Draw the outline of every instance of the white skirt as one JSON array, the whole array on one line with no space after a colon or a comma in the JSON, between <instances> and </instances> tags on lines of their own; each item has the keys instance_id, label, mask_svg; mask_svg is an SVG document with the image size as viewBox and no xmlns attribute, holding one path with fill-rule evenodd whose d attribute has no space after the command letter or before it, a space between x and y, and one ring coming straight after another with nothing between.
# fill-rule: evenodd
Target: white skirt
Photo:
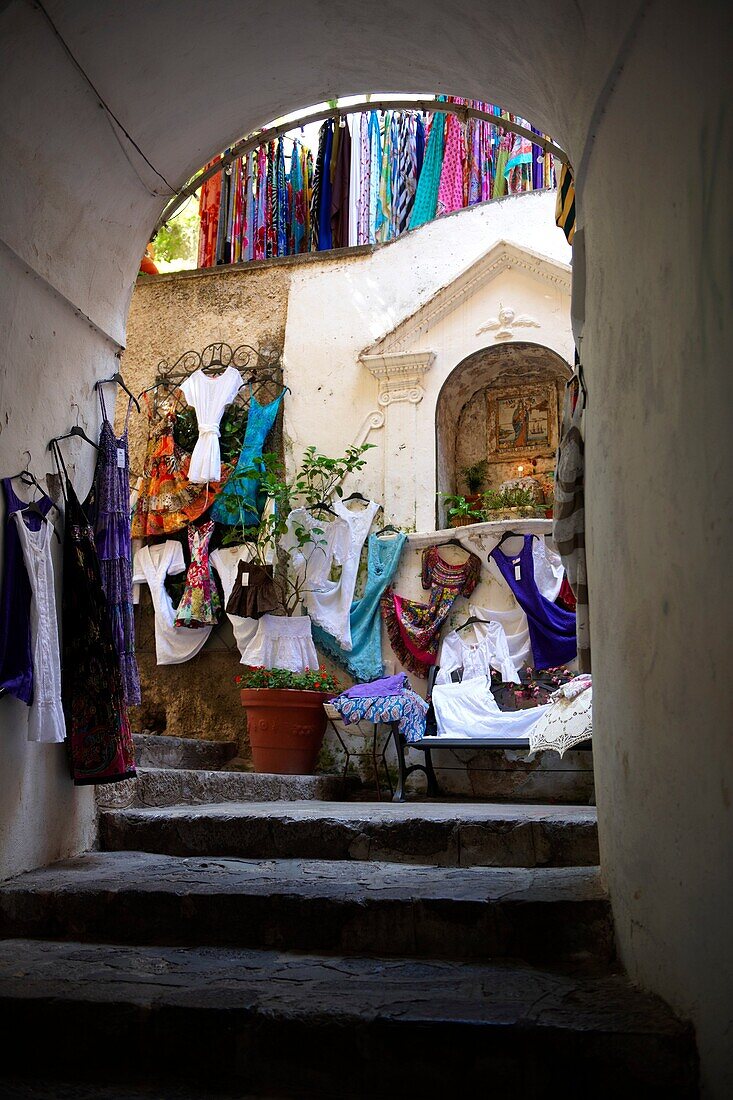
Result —
<instances>
[{"instance_id":1,"label":"white skirt","mask_svg":"<svg viewBox=\"0 0 733 1100\"><path fill-rule=\"evenodd\" d=\"M432 698L439 735L455 737L497 737L506 736L508 740L527 736L550 705L543 705L526 710L510 711L501 711L492 693L488 678L481 676L464 681L433 686Z\"/></svg>"},{"instance_id":2,"label":"white skirt","mask_svg":"<svg viewBox=\"0 0 733 1100\"><path fill-rule=\"evenodd\" d=\"M299 673L309 668L314 670L319 667L319 660L312 638L310 616L291 617L265 614L258 621L256 634L242 652L241 664L262 667L269 669L280 668Z\"/></svg>"}]
</instances>

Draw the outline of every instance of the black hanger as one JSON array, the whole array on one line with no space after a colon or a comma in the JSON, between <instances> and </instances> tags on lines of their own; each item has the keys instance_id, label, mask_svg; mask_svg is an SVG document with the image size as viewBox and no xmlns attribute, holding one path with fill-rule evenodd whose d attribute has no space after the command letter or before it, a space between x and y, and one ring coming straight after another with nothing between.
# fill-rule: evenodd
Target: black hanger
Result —
<instances>
[{"instance_id":1,"label":"black hanger","mask_svg":"<svg viewBox=\"0 0 733 1100\"><path fill-rule=\"evenodd\" d=\"M398 535L402 533L397 527L391 524L389 524L375 532L376 538L386 533L391 532Z\"/></svg>"},{"instance_id":2,"label":"black hanger","mask_svg":"<svg viewBox=\"0 0 733 1100\"><path fill-rule=\"evenodd\" d=\"M327 512L334 516L336 516L335 512L329 505L326 501L321 501L315 504L310 505L308 510L312 512L322 510Z\"/></svg>"},{"instance_id":3,"label":"black hanger","mask_svg":"<svg viewBox=\"0 0 733 1100\"><path fill-rule=\"evenodd\" d=\"M469 552L463 544L456 538L452 538L440 543L441 547L442 546L454 545L468 553Z\"/></svg>"},{"instance_id":4,"label":"black hanger","mask_svg":"<svg viewBox=\"0 0 733 1100\"><path fill-rule=\"evenodd\" d=\"M524 538L524 535L520 533L513 530L506 530L503 534L493 549L497 549L501 546L503 542L509 538Z\"/></svg>"},{"instance_id":5,"label":"black hanger","mask_svg":"<svg viewBox=\"0 0 733 1100\"><path fill-rule=\"evenodd\" d=\"M86 442L98 450L99 448L97 443L90 439L82 427L78 424L79 410L79 405L72 402L72 408L77 407L77 424L72 427L70 431L58 437L53 437L50 441L47 449L51 450L54 444L64 439L76 436L81 438Z\"/></svg>"},{"instance_id":6,"label":"black hanger","mask_svg":"<svg viewBox=\"0 0 733 1100\"><path fill-rule=\"evenodd\" d=\"M129 396L136 408L138 413L140 412L140 407L138 399L136 398L126 384L121 373L118 371L111 376L97 381L94 385L95 390L99 389L102 385L113 382L120 386Z\"/></svg>"},{"instance_id":7,"label":"black hanger","mask_svg":"<svg viewBox=\"0 0 733 1100\"><path fill-rule=\"evenodd\" d=\"M472 615L462 624L456 628L457 632L475 624L479 624L490 625L491 620L486 620Z\"/></svg>"},{"instance_id":8,"label":"black hanger","mask_svg":"<svg viewBox=\"0 0 733 1100\"><path fill-rule=\"evenodd\" d=\"M360 492L359 491L355 491L348 496L342 499L344 503L353 500L359 500L365 503L370 503L369 499Z\"/></svg>"},{"instance_id":9,"label":"black hanger","mask_svg":"<svg viewBox=\"0 0 733 1100\"><path fill-rule=\"evenodd\" d=\"M23 508L18 512L31 514L37 516L45 523L50 524L54 534L59 542L61 541L59 534L48 515L41 511L38 502L34 500ZM52 508L57 506L52 504Z\"/></svg>"}]
</instances>

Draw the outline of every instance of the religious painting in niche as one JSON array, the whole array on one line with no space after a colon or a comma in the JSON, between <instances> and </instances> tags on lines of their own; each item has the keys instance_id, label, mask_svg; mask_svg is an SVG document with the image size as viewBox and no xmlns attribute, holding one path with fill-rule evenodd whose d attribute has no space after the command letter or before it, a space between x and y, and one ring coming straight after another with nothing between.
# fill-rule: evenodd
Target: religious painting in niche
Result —
<instances>
[{"instance_id":1,"label":"religious painting in niche","mask_svg":"<svg viewBox=\"0 0 733 1100\"><path fill-rule=\"evenodd\" d=\"M515 387L488 393L489 444L489 462L507 462L516 458L549 455L553 453L557 445L557 391L554 384L535 387Z\"/></svg>"},{"instance_id":2,"label":"religious painting in niche","mask_svg":"<svg viewBox=\"0 0 733 1100\"><path fill-rule=\"evenodd\" d=\"M549 408L547 396L540 393L521 393L513 397L497 399L496 407L498 451L505 451L535 445L549 445Z\"/></svg>"}]
</instances>

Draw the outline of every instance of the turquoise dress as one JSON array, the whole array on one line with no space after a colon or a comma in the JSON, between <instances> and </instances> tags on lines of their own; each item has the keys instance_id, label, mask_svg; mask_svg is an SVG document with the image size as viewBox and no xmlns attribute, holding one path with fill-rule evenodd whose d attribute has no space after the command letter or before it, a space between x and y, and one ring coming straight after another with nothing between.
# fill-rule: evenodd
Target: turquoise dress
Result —
<instances>
[{"instance_id":1,"label":"turquoise dress","mask_svg":"<svg viewBox=\"0 0 733 1100\"><path fill-rule=\"evenodd\" d=\"M255 399L250 385L250 400L247 424L241 452L236 466L214 503L210 517L222 525L250 527L259 526L264 502L259 491L259 479L251 476L252 469L257 468L261 460L265 441L275 421L285 390L272 402L263 406Z\"/></svg>"},{"instance_id":2,"label":"turquoise dress","mask_svg":"<svg viewBox=\"0 0 733 1100\"><path fill-rule=\"evenodd\" d=\"M436 217L438 193L443 160L446 120L444 114L435 112L433 118L427 140L423 164L418 183L413 207L409 222L409 229L414 229Z\"/></svg>"},{"instance_id":3,"label":"turquoise dress","mask_svg":"<svg viewBox=\"0 0 733 1100\"><path fill-rule=\"evenodd\" d=\"M368 575L363 597L353 602L350 611L351 651L344 651L334 638L317 625L313 624L313 637L317 646L341 665L359 682L369 682L383 675L381 635L380 598L394 576L406 537L403 533L389 538L369 535L367 555Z\"/></svg>"}]
</instances>

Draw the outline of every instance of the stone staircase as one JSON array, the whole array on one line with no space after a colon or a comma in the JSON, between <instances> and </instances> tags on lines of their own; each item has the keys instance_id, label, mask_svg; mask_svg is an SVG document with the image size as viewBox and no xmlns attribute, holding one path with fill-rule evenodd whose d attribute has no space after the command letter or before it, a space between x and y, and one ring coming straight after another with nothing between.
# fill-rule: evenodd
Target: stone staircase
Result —
<instances>
[{"instance_id":1,"label":"stone staircase","mask_svg":"<svg viewBox=\"0 0 733 1100\"><path fill-rule=\"evenodd\" d=\"M338 779L325 777L271 777L224 771L231 749L211 742L150 745L179 739L149 738L137 745L142 772L133 798L101 809L100 850L21 876L0 886L0 994L5 1052L0 1097L313 1097L335 1098L426 1097L478 1090L500 1097L613 1096L630 1087L643 1097L696 1097L694 1036L660 1001L633 988L615 964L610 907L599 878L595 808L585 805L345 802ZM38 1037L29 1071L27 1037Z\"/></svg>"}]
</instances>

